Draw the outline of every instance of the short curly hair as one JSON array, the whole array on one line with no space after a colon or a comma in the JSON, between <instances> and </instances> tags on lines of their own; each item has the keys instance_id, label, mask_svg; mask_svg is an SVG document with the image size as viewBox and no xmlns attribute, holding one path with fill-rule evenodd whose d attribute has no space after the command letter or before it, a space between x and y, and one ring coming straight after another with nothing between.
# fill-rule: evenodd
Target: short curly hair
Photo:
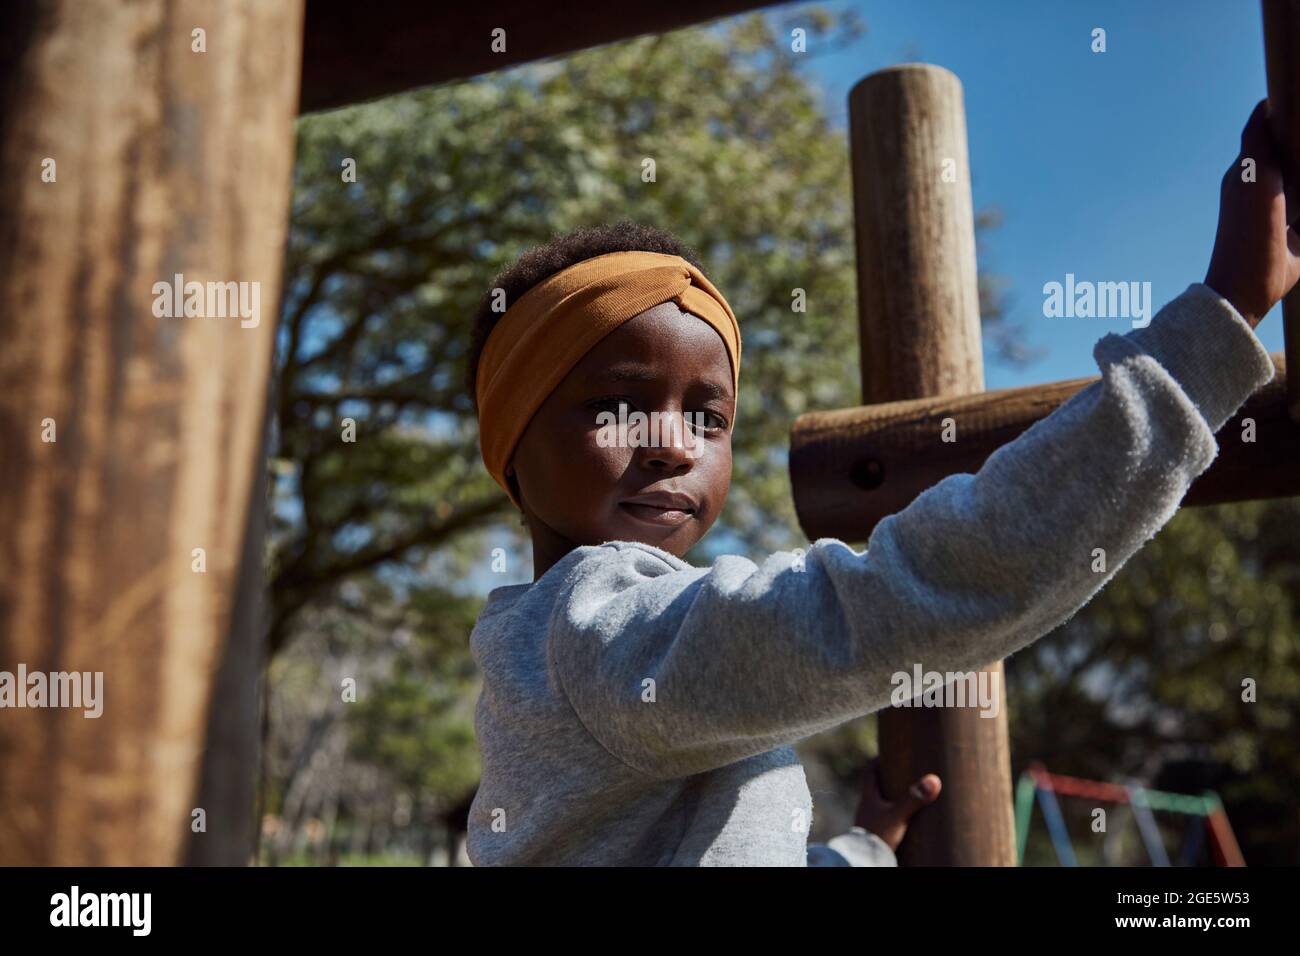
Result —
<instances>
[{"instance_id":1,"label":"short curly hair","mask_svg":"<svg viewBox=\"0 0 1300 956\"><path fill-rule=\"evenodd\" d=\"M690 246L668 231L654 226L624 220L617 222L584 227L556 236L546 243L523 253L518 260L495 277L476 310L472 326L471 344L467 359L466 383L469 396L477 415L478 409L476 389L478 364L486 341L503 314L491 308L497 288L503 290L507 308L543 280L581 261L609 253L624 251L646 251L680 256L704 272L698 256Z\"/></svg>"}]
</instances>

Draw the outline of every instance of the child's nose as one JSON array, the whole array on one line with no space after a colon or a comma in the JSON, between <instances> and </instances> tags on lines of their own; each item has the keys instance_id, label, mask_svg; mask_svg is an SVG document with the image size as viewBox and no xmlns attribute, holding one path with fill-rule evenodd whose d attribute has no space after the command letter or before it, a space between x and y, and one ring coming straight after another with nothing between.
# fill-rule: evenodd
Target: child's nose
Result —
<instances>
[{"instance_id":1,"label":"child's nose","mask_svg":"<svg viewBox=\"0 0 1300 956\"><path fill-rule=\"evenodd\" d=\"M653 413L648 440L642 450L644 463L675 467L690 463L697 457L700 445L693 416L678 410Z\"/></svg>"}]
</instances>

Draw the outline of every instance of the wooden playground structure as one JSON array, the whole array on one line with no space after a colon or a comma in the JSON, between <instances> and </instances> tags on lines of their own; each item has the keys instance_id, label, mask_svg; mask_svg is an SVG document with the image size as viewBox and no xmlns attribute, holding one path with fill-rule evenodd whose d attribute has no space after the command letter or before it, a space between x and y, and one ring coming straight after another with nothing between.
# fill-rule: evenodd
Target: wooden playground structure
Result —
<instances>
[{"instance_id":1,"label":"wooden playground structure","mask_svg":"<svg viewBox=\"0 0 1300 956\"><path fill-rule=\"evenodd\" d=\"M101 865L246 864L253 844L259 677L263 665L261 492L267 395L276 328L298 115L771 5L743 0L669 0L650 6L503 2L419 11L398 0L223 0L151 0L133 4L40 0L10 11L0 46L0 170L12 193L0 212L0 307L7 330L0 356L0 415L5 453L0 460L0 667L106 673L110 704L96 721L61 710L13 710L0 718L0 865ZM940 66L906 65L870 74L849 94L864 407L806 414L792 426L790 465L798 514L806 535L865 541L875 524L947 474L977 470L988 454L1052 411L1091 379L985 394L965 118L960 81ZM941 774L944 798L917 817L899 853L903 864L1016 865L1017 843L1005 706L985 720L975 708L886 710L879 715L885 792L891 798L925 771ZM1256 443L1227 443L1183 503L1203 504L1296 494L1300 489L1300 383L1284 374L1300 356L1299 289L1285 301L1286 357L1274 356L1279 374L1224 429L1256 419ZM1291 183L1300 181L1300 0L1262 0L1269 96ZM191 280L258 282L266 316L249 327L218 318L178 322L155 312L153 283L180 274ZM937 441L941 419L955 419L963 442ZM506 28L504 51L492 49L491 31ZM955 182L939 176L944 160L954 160ZM57 441L41 438L47 419L57 425ZM205 30L205 50L194 53L195 29ZM204 811L206 830L192 828L196 807ZM47 159L56 161L56 179L42 178Z\"/></svg>"}]
</instances>

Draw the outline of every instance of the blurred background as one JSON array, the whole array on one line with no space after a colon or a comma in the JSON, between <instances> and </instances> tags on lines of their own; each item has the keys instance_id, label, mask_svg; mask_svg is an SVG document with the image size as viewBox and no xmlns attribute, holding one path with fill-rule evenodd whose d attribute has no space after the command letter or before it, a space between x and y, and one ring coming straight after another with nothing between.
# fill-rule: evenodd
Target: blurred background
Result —
<instances>
[{"instance_id":1,"label":"blurred background","mask_svg":"<svg viewBox=\"0 0 1300 956\"><path fill-rule=\"evenodd\" d=\"M721 520L688 561L806 546L794 516L786 460L791 420L805 411L860 402L846 91L868 72L915 59L951 68L964 83L976 212L987 388L995 389L1097 374L1091 345L1128 320L1044 318L1041 287L1072 272L1081 280L1151 281L1156 308L1204 276L1217 220L1218 182L1238 148L1241 126L1265 90L1258 8L1229 1L1063 4L896 2L792 5L301 118L267 464L270 663L265 685L258 860L268 865L463 864L463 822L479 776L472 718L479 685L467 639L490 589L532 580L530 550L513 508L482 467L464 366L471 314L495 273L528 248L581 225L631 218L669 229L695 248L741 320L746 349L732 494ZM1054 773L1221 797L1248 865L1300 863L1300 606L1300 498L1181 511L1076 618L1006 663L1014 773L1038 760ZM863 762L876 751L874 716L800 743L816 810L814 840L849 826ZM1061 803L1080 863L1102 861L1086 801ZM1057 862L1039 816L1029 831L1026 864ZM1182 819L1157 813L1173 856L1183 839ZM1118 862L1149 862L1137 836L1118 843ZM1267 349L1283 348L1276 315L1259 328ZM808 289L808 313L789 312L793 287ZM1091 52L1093 28L1107 30L1107 52ZM657 182L641 182L642 158L656 160ZM791 51L792 29L807 30L807 52ZM357 441L338 441L343 420L353 419ZM1256 679L1257 700L1242 701L1241 681ZM346 159L355 160L355 183L339 176Z\"/></svg>"}]
</instances>

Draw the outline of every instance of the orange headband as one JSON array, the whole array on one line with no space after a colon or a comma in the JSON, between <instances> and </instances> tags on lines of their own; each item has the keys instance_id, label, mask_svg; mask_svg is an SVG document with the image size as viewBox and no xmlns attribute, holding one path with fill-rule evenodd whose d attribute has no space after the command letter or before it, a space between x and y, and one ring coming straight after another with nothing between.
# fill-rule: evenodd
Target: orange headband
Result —
<instances>
[{"instance_id":1,"label":"orange headband","mask_svg":"<svg viewBox=\"0 0 1300 956\"><path fill-rule=\"evenodd\" d=\"M523 508L510 489L504 472L530 420L568 373L599 341L631 318L668 300L707 322L720 334L731 360L734 387L738 388L741 342L738 323L728 303L701 271L680 256L638 251L608 253L575 264L535 285L508 308L488 337L479 360L476 384L482 456L488 471L518 507Z\"/></svg>"}]
</instances>

